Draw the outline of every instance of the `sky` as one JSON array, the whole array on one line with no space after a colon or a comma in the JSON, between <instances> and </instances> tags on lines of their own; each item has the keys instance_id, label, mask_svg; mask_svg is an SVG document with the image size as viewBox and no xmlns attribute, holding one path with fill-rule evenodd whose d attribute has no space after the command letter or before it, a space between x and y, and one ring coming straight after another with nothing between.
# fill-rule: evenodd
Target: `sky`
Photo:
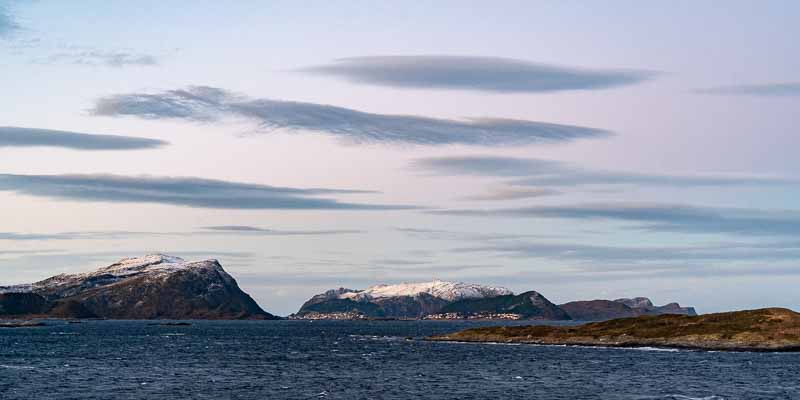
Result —
<instances>
[{"instance_id":1,"label":"sky","mask_svg":"<svg viewBox=\"0 0 800 400\"><path fill-rule=\"evenodd\" d=\"M215 2L0 0L0 285L32 282L57 274L93 270L123 258L161 252L193 260L216 258L268 312L287 316L313 295L331 288L440 279L505 286L516 292L537 290L556 303L584 299L648 296L658 304L676 301L705 312L772 306L800 309L800 159L797 155L800 96L800 52L798 48L800 3L789 1L692 2L451 1L406 3L253 1Z\"/></svg>"}]
</instances>

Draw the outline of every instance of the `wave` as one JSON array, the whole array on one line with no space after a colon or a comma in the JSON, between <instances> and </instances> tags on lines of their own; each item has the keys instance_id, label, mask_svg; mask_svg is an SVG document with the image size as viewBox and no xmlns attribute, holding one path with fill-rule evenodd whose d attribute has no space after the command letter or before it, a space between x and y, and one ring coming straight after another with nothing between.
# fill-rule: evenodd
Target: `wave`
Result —
<instances>
[{"instance_id":1,"label":"wave","mask_svg":"<svg viewBox=\"0 0 800 400\"><path fill-rule=\"evenodd\" d=\"M716 395L712 395L703 397L694 397L678 394L666 394L668 395L656 396L652 396L640 397L639 399L650 399L657 400L655 399L672 400L725 400L724 398Z\"/></svg>"},{"instance_id":2,"label":"wave","mask_svg":"<svg viewBox=\"0 0 800 400\"><path fill-rule=\"evenodd\" d=\"M19 370L31 370L35 369L35 367L29 366L22 366L12 365L0 364L0 368L10 369Z\"/></svg>"}]
</instances>

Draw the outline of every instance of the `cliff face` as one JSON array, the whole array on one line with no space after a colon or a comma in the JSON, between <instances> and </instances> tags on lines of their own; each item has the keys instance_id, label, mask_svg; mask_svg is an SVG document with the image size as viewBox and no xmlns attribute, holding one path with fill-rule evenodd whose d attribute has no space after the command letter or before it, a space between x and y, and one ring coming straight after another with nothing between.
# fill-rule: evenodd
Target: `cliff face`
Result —
<instances>
[{"instance_id":1,"label":"cliff face","mask_svg":"<svg viewBox=\"0 0 800 400\"><path fill-rule=\"evenodd\" d=\"M24 294L40 296L46 303L44 314L55 317L68 318L95 317L114 319L271 319L276 318L261 309L252 298L241 290L235 281L216 260L188 263L179 258L160 255L151 255L138 258L127 259L90 273L57 276L28 285L0 288L0 292L14 292L15 297Z\"/></svg>"},{"instance_id":2,"label":"cliff face","mask_svg":"<svg viewBox=\"0 0 800 400\"><path fill-rule=\"evenodd\" d=\"M536 326L498 327L479 328L428 338L432 340L476 342L489 342L626 347L636 347L649 346L738 351L800 351L800 314L787 309L769 308L765 309L690 316L673 314L617 319L609 321L590 323L572 327Z\"/></svg>"}]
</instances>

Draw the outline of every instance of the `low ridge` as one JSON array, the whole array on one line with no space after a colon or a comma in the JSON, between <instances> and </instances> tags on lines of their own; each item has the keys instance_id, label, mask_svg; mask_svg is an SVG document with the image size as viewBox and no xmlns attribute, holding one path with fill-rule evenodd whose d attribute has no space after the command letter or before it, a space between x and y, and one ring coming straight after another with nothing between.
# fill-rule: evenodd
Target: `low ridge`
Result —
<instances>
[{"instance_id":1,"label":"low ridge","mask_svg":"<svg viewBox=\"0 0 800 400\"><path fill-rule=\"evenodd\" d=\"M645 315L651 315L674 314L693 316L697 314L693 307L682 307L677 303L671 303L661 306L655 306L649 298L645 297L637 297L633 298L625 298L613 300L603 300L575 301L559 305L559 307L569 314L574 320L589 321L601 321L619 318L633 317Z\"/></svg>"},{"instance_id":2,"label":"low ridge","mask_svg":"<svg viewBox=\"0 0 800 400\"><path fill-rule=\"evenodd\" d=\"M618 319L569 327L541 326L490 327L470 329L454 333L430 337L430 341L493 342L562 345L583 345L617 347L664 347L737 351L800 351L800 313L781 308L762 309L691 316L671 314Z\"/></svg>"}]
</instances>

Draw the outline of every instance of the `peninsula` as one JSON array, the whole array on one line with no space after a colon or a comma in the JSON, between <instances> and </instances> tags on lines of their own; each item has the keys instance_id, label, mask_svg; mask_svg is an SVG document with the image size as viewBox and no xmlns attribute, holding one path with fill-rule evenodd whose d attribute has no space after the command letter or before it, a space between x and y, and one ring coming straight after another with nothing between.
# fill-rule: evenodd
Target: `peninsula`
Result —
<instances>
[{"instance_id":1,"label":"peninsula","mask_svg":"<svg viewBox=\"0 0 800 400\"><path fill-rule=\"evenodd\" d=\"M648 315L630 318L624 318L569 327L543 326L487 327L464 330L454 333L429 337L431 341L518 343L553 345L576 345L618 347L660 347L728 351L800 351L800 313L784 308L767 308L763 309L708 314L697 316L666 314L662 315Z\"/></svg>"}]
</instances>

